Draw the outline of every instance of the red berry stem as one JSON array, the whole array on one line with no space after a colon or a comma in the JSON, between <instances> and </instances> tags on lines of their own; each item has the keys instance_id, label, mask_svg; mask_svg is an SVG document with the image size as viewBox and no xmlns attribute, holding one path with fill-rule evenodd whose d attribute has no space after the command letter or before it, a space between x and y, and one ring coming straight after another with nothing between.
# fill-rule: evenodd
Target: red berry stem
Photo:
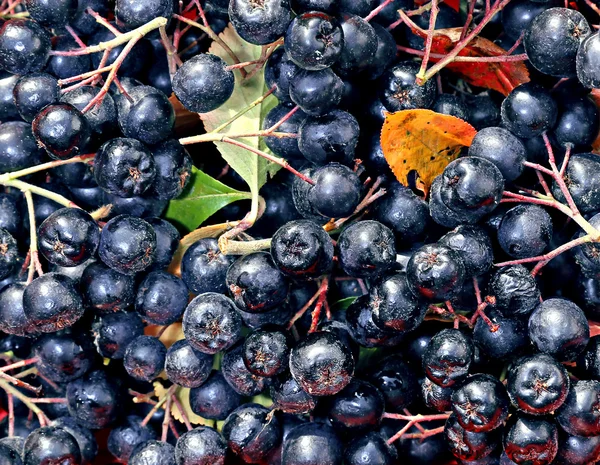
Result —
<instances>
[{"instance_id":1,"label":"red berry stem","mask_svg":"<svg viewBox=\"0 0 600 465\"><path fill-rule=\"evenodd\" d=\"M175 392L172 396L173 403L174 403L180 414L180 415L184 422L188 431L192 431L193 427L182 405L177 397L177 396Z\"/></svg>"}]
</instances>

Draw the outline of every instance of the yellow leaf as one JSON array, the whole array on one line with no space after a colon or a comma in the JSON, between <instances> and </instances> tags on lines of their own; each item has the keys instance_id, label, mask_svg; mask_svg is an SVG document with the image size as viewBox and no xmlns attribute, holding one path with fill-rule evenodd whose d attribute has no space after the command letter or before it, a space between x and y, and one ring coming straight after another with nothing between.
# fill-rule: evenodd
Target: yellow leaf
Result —
<instances>
[{"instance_id":1,"label":"yellow leaf","mask_svg":"<svg viewBox=\"0 0 600 465\"><path fill-rule=\"evenodd\" d=\"M415 170L420 182L416 185L427 195L429 189L434 178L443 172L444 168L459 155L462 147L470 145L477 131L468 123L456 117L437 113L430 110L416 109L387 114L381 133L381 145L385 158L399 182L408 185L408 175Z\"/></svg>"},{"instance_id":2,"label":"yellow leaf","mask_svg":"<svg viewBox=\"0 0 600 465\"><path fill-rule=\"evenodd\" d=\"M181 322L177 322L168 326L159 339L168 349L175 342L184 338ZM154 336L158 335L161 330L162 330L163 326L155 325L149 325L145 327L144 332L145 335Z\"/></svg>"},{"instance_id":3,"label":"yellow leaf","mask_svg":"<svg viewBox=\"0 0 600 465\"><path fill-rule=\"evenodd\" d=\"M190 389L180 387L175 390L175 394L181 405L190 423L194 425L201 425L212 426L214 425L214 421L202 418L194 413L191 409L189 398ZM156 381L153 383L155 395L160 399L167 394L168 389L164 387L160 381ZM171 414L174 419L182 423L185 423L176 403L174 401L171 405Z\"/></svg>"}]
</instances>

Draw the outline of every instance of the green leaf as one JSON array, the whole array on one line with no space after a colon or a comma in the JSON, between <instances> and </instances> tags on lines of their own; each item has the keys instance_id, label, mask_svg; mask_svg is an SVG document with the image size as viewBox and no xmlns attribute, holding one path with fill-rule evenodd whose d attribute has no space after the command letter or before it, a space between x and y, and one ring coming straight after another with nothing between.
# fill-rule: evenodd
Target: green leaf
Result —
<instances>
[{"instance_id":1,"label":"green leaf","mask_svg":"<svg viewBox=\"0 0 600 465\"><path fill-rule=\"evenodd\" d=\"M203 121L207 132L214 130L267 92L263 69L255 74L251 79L243 80L239 70L235 70L235 87L232 95L224 105L214 111L199 115ZM220 142L215 142L218 149L224 159L247 183L251 192L257 195L259 190L266 182L268 176L273 176L281 167L243 148ZM237 119L221 132L228 133L253 133L261 130L263 121L268 111L276 105L278 100L273 96L269 96L260 104L256 106ZM242 63L259 59L262 51L262 47L248 43L239 37L231 24L219 35L232 50ZM229 55L217 42L213 42L208 52L218 56L232 66L233 61ZM264 151L268 151L258 137L240 138L241 142ZM246 69L251 70L252 66Z\"/></svg>"},{"instance_id":2,"label":"green leaf","mask_svg":"<svg viewBox=\"0 0 600 465\"><path fill-rule=\"evenodd\" d=\"M347 297L336 302L332 307L332 311L346 310L357 298L358 297Z\"/></svg>"},{"instance_id":3,"label":"green leaf","mask_svg":"<svg viewBox=\"0 0 600 465\"><path fill-rule=\"evenodd\" d=\"M240 200L251 198L251 194L247 192L242 192L231 188L194 167L192 170L192 178L186 187L185 191L176 199L170 201L165 216L169 220L178 223L189 231L193 230L201 224L208 218L216 212L230 203Z\"/></svg>"}]
</instances>

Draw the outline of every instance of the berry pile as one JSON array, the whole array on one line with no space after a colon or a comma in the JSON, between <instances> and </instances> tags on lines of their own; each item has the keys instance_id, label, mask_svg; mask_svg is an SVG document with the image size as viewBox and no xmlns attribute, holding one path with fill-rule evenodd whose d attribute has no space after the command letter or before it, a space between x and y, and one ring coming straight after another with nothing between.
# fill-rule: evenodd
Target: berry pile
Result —
<instances>
[{"instance_id":1,"label":"berry pile","mask_svg":"<svg viewBox=\"0 0 600 465\"><path fill-rule=\"evenodd\" d=\"M0 465L236 465L460 465L584 465L600 462L600 322L600 252L600 8L595 0L416 0L0 0L0 445Z\"/></svg>"}]
</instances>

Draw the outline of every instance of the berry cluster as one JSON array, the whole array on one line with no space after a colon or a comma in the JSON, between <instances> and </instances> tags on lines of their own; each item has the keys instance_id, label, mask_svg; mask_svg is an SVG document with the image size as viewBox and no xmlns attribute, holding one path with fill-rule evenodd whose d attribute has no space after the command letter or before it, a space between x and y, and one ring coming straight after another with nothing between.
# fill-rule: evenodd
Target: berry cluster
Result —
<instances>
[{"instance_id":1,"label":"berry cluster","mask_svg":"<svg viewBox=\"0 0 600 465\"><path fill-rule=\"evenodd\" d=\"M562 2L555 0L201 0L0 0L0 448L0 465L83 465L119 463L134 465L379 465L410 464L584 465L600 462L600 329L600 210L600 108L600 9L593 0ZM381 136L383 127L399 115L405 117L390 147ZM459 125L473 137L466 138L451 131Z\"/></svg>"}]
</instances>

